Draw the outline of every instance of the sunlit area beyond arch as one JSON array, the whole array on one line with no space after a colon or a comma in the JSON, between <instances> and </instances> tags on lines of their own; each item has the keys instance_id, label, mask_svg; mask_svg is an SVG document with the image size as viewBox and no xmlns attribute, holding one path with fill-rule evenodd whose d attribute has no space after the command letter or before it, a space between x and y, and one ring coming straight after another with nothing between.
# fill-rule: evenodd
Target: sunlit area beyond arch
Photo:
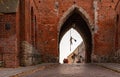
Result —
<instances>
[{"instance_id":1,"label":"sunlit area beyond arch","mask_svg":"<svg viewBox=\"0 0 120 77\"><path fill-rule=\"evenodd\" d=\"M59 57L59 62L62 63L63 63L64 58L65 59L77 48L83 41L82 37L80 35L75 29L71 28L70 30L66 32L66 33L63 37L60 42L60 46L59 44L60 48L59 52L60 50L59 54L60 52ZM72 41L71 39L72 36Z\"/></svg>"}]
</instances>

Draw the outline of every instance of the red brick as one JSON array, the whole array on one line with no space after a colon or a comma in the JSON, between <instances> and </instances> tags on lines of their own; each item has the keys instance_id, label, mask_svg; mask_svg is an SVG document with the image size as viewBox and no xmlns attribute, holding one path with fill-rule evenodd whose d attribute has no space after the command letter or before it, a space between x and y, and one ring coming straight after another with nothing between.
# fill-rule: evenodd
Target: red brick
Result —
<instances>
[{"instance_id":1,"label":"red brick","mask_svg":"<svg viewBox=\"0 0 120 77\"><path fill-rule=\"evenodd\" d=\"M21 43L25 41L28 43L38 51L39 51L39 53L44 55L43 57L43 61L47 61L45 56L53 55L53 57L57 58L59 55L59 38L58 40L59 34L58 36L60 29L60 21L63 16L68 10L70 8L75 5L75 6L79 6L77 7L84 9L89 16L90 19L87 19L93 24L88 27L92 27L96 26L99 28L94 30L97 32L93 33L94 38L93 39L93 52L94 50L93 54L98 55L107 55L120 49L120 39L119 41L120 35L120 27L119 29L120 24L120 17L119 19L117 23L116 20L116 14L118 14L120 16L120 2L118 3L117 4L118 0L114 0L114 2L113 2L110 0L101 0L101 2L98 0L98 11L97 9L98 14L97 18L98 18L97 22L99 23L95 24L95 20L94 18L95 14L94 10L93 3L94 0L77 0L74 2L75 0L57 0L58 2L58 9L56 4L55 6L55 0L20 0L20 3L18 8L17 9L16 13L10 14L6 14L0 15L0 47L2 47L3 48L2 53L3 51L3 55L8 54L13 54L11 55L12 56L8 55L4 57L4 61L6 62L6 67L14 67L10 64L12 63L16 66L18 66L20 61L18 57L17 56L24 52L23 48L21 48ZM7 21L9 21L11 24L12 25L10 30L6 31L4 26ZM36 15L36 24L34 21L33 23L31 17L35 17ZM33 16L31 16L31 10L33 7ZM8 58L13 58L13 60L12 61Z\"/></svg>"}]
</instances>

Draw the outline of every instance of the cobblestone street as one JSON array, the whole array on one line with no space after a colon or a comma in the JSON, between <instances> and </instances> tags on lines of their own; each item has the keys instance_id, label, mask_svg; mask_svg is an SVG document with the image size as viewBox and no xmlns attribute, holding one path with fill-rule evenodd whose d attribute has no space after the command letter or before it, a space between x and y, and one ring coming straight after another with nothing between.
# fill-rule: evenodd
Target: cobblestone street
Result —
<instances>
[{"instance_id":1,"label":"cobblestone street","mask_svg":"<svg viewBox=\"0 0 120 77\"><path fill-rule=\"evenodd\" d=\"M59 65L52 65L45 68L44 70L38 71L34 73L24 76L21 77L120 77L120 73L115 72L111 70L98 66L94 64L70 64L72 65L65 64L61 65L57 64Z\"/></svg>"}]
</instances>

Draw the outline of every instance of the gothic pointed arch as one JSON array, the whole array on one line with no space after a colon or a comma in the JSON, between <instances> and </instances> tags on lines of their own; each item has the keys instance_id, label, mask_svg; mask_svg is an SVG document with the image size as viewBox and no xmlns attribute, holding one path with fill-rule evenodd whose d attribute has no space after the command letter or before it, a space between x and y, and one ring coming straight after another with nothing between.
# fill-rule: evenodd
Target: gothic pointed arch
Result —
<instances>
[{"instance_id":1,"label":"gothic pointed arch","mask_svg":"<svg viewBox=\"0 0 120 77\"><path fill-rule=\"evenodd\" d=\"M64 35L70 28L74 28L82 37L85 44L86 53L85 56L86 54L86 59L84 60L88 63L91 62L91 58L93 47L93 42L92 38L93 40L92 31L92 23L90 18L89 17L89 16L85 10L81 8L74 5L74 7L73 5L70 9L69 8L67 12L65 12L65 13L61 19L60 18L59 26L58 31L59 29L59 42L58 42L59 44L61 40Z\"/></svg>"}]
</instances>

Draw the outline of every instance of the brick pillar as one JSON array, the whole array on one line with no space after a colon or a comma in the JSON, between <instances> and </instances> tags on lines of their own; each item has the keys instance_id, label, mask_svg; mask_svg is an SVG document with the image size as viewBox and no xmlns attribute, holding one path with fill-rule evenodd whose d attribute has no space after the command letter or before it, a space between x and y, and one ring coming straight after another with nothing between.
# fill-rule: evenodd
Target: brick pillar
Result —
<instances>
[{"instance_id":1,"label":"brick pillar","mask_svg":"<svg viewBox=\"0 0 120 77\"><path fill-rule=\"evenodd\" d=\"M21 63L21 66L27 66L36 64L40 63L41 59L40 61L40 55L37 51L31 44L26 41L24 41L21 43L22 53L20 53L21 59L20 57L21 61L20 65Z\"/></svg>"}]
</instances>

